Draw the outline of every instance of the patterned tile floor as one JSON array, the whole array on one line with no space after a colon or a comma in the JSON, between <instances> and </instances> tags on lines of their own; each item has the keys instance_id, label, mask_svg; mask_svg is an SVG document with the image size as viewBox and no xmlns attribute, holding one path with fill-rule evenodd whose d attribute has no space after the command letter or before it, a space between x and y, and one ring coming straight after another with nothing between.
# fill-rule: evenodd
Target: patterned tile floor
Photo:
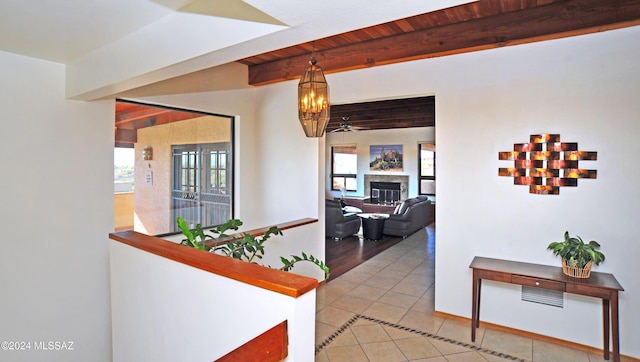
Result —
<instances>
[{"instance_id":1,"label":"patterned tile floor","mask_svg":"<svg viewBox=\"0 0 640 362\"><path fill-rule=\"evenodd\" d=\"M595 355L545 342L484 328L478 330L475 344L470 341L470 329L468 323L434 316L434 294L435 228L431 226L424 231L420 231L355 268L318 288L316 314L316 361L342 362L375 361L429 361L433 362L476 361L520 361L589 362L604 361L601 355Z\"/></svg>"}]
</instances>

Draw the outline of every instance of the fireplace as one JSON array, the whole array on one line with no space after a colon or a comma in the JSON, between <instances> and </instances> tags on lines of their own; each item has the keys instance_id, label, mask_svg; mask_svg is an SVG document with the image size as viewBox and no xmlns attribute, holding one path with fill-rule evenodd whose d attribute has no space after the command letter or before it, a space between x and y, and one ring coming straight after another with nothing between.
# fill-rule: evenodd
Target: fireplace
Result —
<instances>
[{"instance_id":1,"label":"fireplace","mask_svg":"<svg viewBox=\"0 0 640 362\"><path fill-rule=\"evenodd\" d=\"M373 204L393 204L400 200L401 192L401 183L397 182L370 182L370 202Z\"/></svg>"},{"instance_id":2,"label":"fireplace","mask_svg":"<svg viewBox=\"0 0 640 362\"><path fill-rule=\"evenodd\" d=\"M364 195L367 200L364 202L369 203L375 204L379 203L372 200L372 183L392 183L400 185L400 189L398 201L402 201L408 199L408 190L409 176L405 175L398 175L376 174L364 174ZM396 190L398 189L394 188Z\"/></svg>"}]
</instances>

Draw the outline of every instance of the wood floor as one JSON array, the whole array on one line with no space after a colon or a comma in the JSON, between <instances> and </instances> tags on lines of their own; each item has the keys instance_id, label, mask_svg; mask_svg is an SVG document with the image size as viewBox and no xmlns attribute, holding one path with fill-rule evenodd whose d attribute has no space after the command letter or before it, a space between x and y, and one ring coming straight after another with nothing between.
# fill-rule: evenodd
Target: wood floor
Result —
<instances>
[{"instance_id":1,"label":"wood floor","mask_svg":"<svg viewBox=\"0 0 640 362\"><path fill-rule=\"evenodd\" d=\"M384 235L382 239L377 241L369 240L364 240L361 235L356 235L337 241L332 238L326 238L325 245L325 262L330 269L330 280L335 278L390 247L403 240L403 238L394 236Z\"/></svg>"}]
</instances>

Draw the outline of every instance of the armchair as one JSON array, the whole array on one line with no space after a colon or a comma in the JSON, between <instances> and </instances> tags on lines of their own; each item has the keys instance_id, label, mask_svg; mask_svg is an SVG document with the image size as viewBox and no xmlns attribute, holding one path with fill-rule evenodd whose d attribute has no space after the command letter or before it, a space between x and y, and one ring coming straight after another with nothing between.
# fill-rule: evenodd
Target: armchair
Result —
<instances>
[{"instance_id":1,"label":"armchair","mask_svg":"<svg viewBox=\"0 0 640 362\"><path fill-rule=\"evenodd\" d=\"M325 236L334 238L335 239L341 239L355 234L359 231L361 224L360 218L354 213L344 213L341 205L339 201L326 199L325 202Z\"/></svg>"}]
</instances>

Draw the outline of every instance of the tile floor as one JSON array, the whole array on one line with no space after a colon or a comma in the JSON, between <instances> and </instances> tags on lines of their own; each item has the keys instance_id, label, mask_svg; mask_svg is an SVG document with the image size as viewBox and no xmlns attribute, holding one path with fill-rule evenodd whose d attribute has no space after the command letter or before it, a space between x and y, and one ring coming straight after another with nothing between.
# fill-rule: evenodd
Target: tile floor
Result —
<instances>
[{"instance_id":1,"label":"tile floor","mask_svg":"<svg viewBox=\"0 0 640 362\"><path fill-rule=\"evenodd\" d=\"M424 232L420 231L355 268L318 288L317 292L316 337L316 361L345 362L370 361L429 361L433 362L460 361L503 361L507 360L528 361L589 362L604 361L601 355L594 355L545 342L480 327L477 332L476 343L471 344L469 323L434 316L434 290L435 228L431 226Z\"/></svg>"}]
</instances>

